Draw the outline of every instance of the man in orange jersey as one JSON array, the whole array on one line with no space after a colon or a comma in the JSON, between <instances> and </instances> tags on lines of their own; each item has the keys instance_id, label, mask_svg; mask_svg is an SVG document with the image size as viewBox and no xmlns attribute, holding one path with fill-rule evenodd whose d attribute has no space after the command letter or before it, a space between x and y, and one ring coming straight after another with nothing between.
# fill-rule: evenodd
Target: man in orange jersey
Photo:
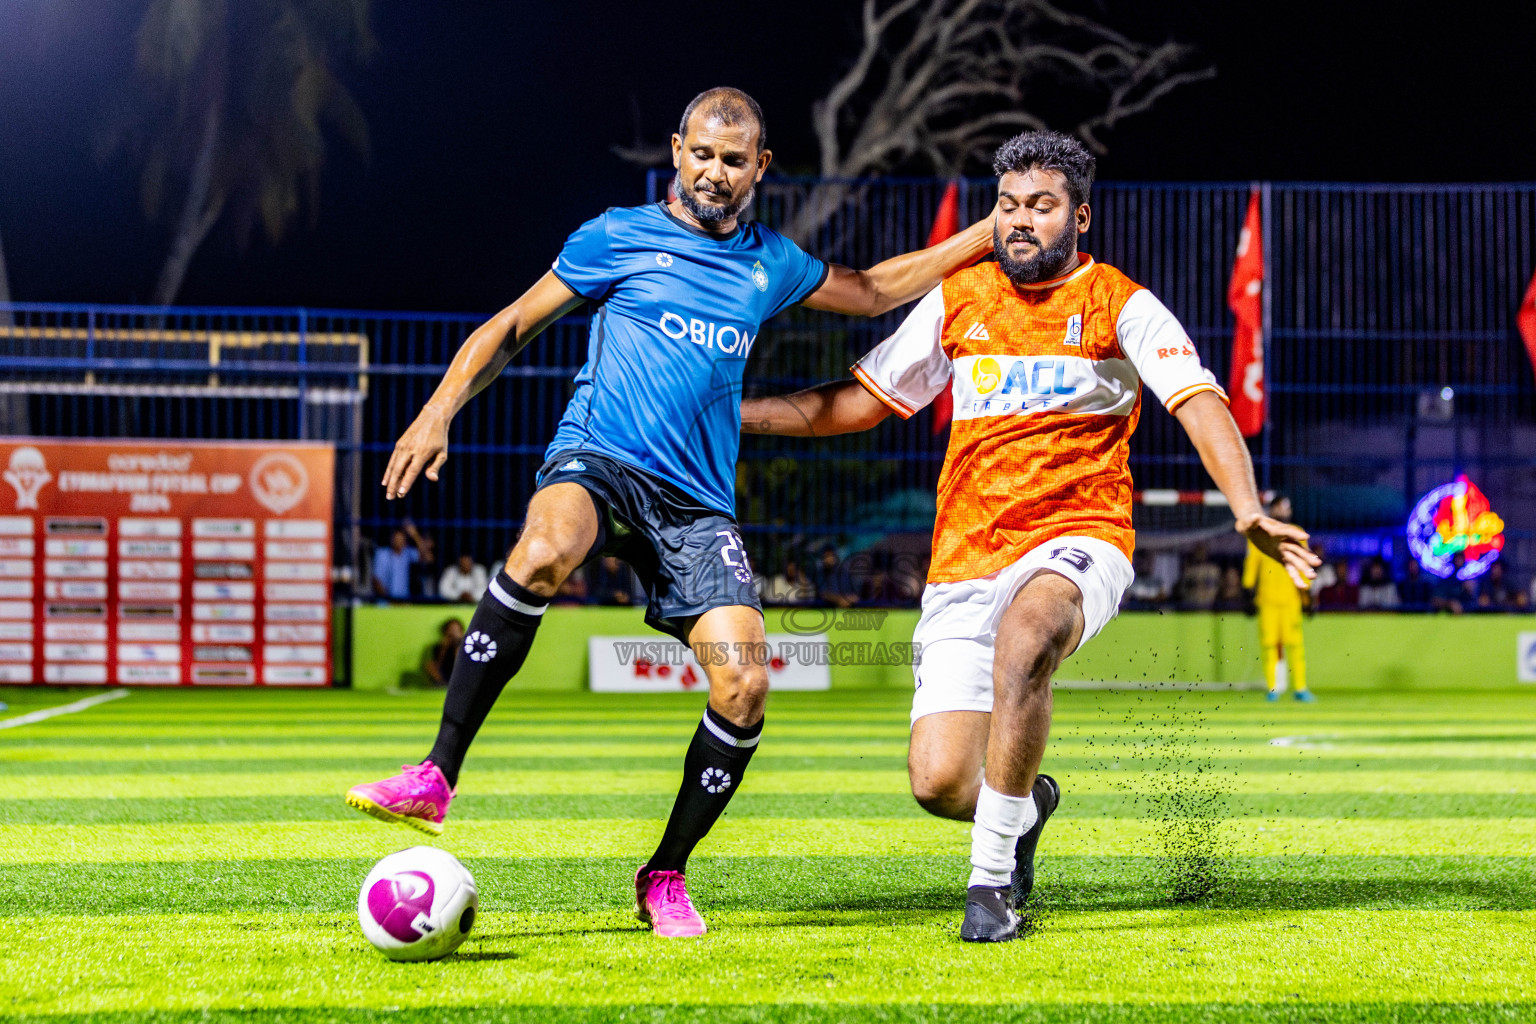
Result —
<instances>
[{"instance_id":1,"label":"man in orange jersey","mask_svg":"<svg viewBox=\"0 0 1536 1024\"><path fill-rule=\"evenodd\" d=\"M871 428L893 412L907 419L953 383L954 423L938 491L933 557L914 640L919 647L908 770L915 799L934 815L973 822L970 878L961 937L968 941L1008 941L1018 934L1017 913L1033 885L1033 857L1042 827L1061 799L1055 780L1039 773L1051 717L1050 677L1062 661L1109 623L1133 577L1132 480L1126 463L1143 381L1185 427L1215 483L1229 499L1239 532L1304 586L1318 560L1308 550L1306 532L1263 515L1247 450L1217 385L1177 320L1155 297L1118 271L1078 252L1077 239L1089 227L1094 158L1075 140L1055 132L1028 132L1002 145L993 164L1000 181L994 240L996 260L956 272L920 301L900 328L853 367L854 378L790 395L743 402L744 431L814 437Z\"/></svg>"}]
</instances>

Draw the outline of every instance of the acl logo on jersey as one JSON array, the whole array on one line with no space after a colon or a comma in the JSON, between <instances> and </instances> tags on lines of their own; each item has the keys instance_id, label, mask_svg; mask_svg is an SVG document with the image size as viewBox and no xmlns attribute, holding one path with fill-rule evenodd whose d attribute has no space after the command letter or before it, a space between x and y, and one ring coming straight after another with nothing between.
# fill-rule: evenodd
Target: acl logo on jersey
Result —
<instances>
[{"instance_id":1,"label":"acl logo on jersey","mask_svg":"<svg viewBox=\"0 0 1536 1024\"><path fill-rule=\"evenodd\" d=\"M1022 397L1029 395L1072 395L1077 388L1066 383L1068 364L1065 360L1049 358L1018 358L1013 360L1004 379L999 359L989 356L975 357L971 374L978 396L989 396L996 392L998 396L1016 395Z\"/></svg>"},{"instance_id":2,"label":"acl logo on jersey","mask_svg":"<svg viewBox=\"0 0 1536 1024\"><path fill-rule=\"evenodd\" d=\"M731 325L722 325L696 318L685 318L671 311L665 311L660 316L658 324L663 333L675 340L686 339L701 347L717 349L724 354L748 357L755 338L744 329Z\"/></svg>"},{"instance_id":3,"label":"acl logo on jersey","mask_svg":"<svg viewBox=\"0 0 1536 1024\"><path fill-rule=\"evenodd\" d=\"M1127 415L1135 405L1139 380L1128 360L1092 360L1079 356L1034 356L982 355L955 358L956 401L953 414L957 420L985 416L1031 414L1049 411Z\"/></svg>"}]
</instances>

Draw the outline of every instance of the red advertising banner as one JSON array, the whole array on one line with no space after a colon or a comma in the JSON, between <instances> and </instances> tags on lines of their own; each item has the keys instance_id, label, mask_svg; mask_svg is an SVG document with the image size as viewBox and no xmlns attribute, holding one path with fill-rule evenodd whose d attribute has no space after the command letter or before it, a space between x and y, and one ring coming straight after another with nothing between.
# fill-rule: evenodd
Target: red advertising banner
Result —
<instances>
[{"instance_id":1,"label":"red advertising banner","mask_svg":"<svg viewBox=\"0 0 1536 1024\"><path fill-rule=\"evenodd\" d=\"M317 686L332 680L331 589L334 448L315 443L68 440L0 437L0 683Z\"/></svg>"}]
</instances>

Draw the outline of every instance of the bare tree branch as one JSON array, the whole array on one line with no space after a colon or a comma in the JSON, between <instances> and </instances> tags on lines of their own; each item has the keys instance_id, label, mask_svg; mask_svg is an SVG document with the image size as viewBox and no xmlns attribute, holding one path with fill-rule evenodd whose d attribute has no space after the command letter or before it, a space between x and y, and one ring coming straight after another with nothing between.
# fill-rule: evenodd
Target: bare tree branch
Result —
<instances>
[{"instance_id":1,"label":"bare tree branch","mask_svg":"<svg viewBox=\"0 0 1536 1024\"><path fill-rule=\"evenodd\" d=\"M628 146L616 145L610 146L610 152L628 163L647 168L664 166L671 163L672 153L670 144L663 145L638 145Z\"/></svg>"},{"instance_id":2,"label":"bare tree branch","mask_svg":"<svg viewBox=\"0 0 1536 1024\"><path fill-rule=\"evenodd\" d=\"M1124 119L1146 111L1175 88L1212 78L1214 68L1190 68L1191 48L1173 42L1142 44L1094 19L1062 10L1048 0L863 0L860 47L849 68L813 107L813 122L820 152L819 169L823 179L785 224L785 231L803 243L849 201L855 190L835 180L874 176L904 165L926 165L940 175L955 175L1015 130L1046 127L1047 119L1031 100L1042 85L1071 87L1073 96L1097 101L1100 109L1081 120L1074 130L1092 150L1103 153L1102 134Z\"/></svg>"},{"instance_id":3,"label":"bare tree branch","mask_svg":"<svg viewBox=\"0 0 1536 1024\"><path fill-rule=\"evenodd\" d=\"M1114 96L1110 107L1099 115L1080 123L1075 133L1096 153L1104 153L1108 149L1097 139L1096 130L1112 128L1119 120L1145 111L1163 96L1180 86L1214 78L1216 74L1216 68L1205 68L1196 71L1182 72L1170 75L1159 82L1138 99L1128 102L1118 93Z\"/></svg>"}]
</instances>

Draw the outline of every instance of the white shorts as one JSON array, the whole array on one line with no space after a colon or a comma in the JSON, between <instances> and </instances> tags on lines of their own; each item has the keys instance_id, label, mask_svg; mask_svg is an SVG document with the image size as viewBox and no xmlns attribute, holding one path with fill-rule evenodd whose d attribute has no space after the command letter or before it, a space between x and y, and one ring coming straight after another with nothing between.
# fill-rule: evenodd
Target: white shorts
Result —
<instances>
[{"instance_id":1,"label":"white shorts","mask_svg":"<svg viewBox=\"0 0 1536 1024\"><path fill-rule=\"evenodd\" d=\"M1053 571L1073 582L1083 595L1084 631L1075 651L1097 634L1116 616L1122 596L1135 577L1130 562L1118 548L1098 538L1068 536L1053 540L1033 549L1013 564L981 579L928 585L924 592L921 617L913 637L921 656L914 667L915 689L911 720L943 711L991 711L993 706L993 665L998 624L1020 589L1039 572Z\"/></svg>"}]
</instances>

